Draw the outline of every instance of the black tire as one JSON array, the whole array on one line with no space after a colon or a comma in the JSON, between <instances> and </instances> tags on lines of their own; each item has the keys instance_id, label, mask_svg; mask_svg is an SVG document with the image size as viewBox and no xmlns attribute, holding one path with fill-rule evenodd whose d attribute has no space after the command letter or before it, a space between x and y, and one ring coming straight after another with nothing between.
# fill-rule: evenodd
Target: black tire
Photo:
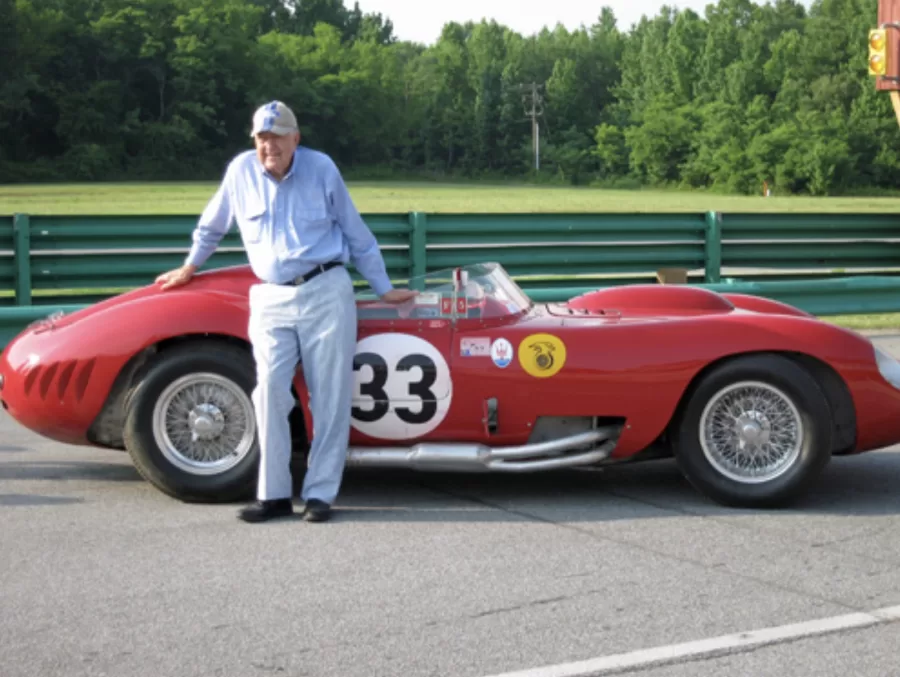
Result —
<instances>
[{"instance_id":1,"label":"black tire","mask_svg":"<svg viewBox=\"0 0 900 677\"><path fill-rule=\"evenodd\" d=\"M725 363L704 376L692 389L677 418L672 437L674 455L684 476L700 492L720 504L731 507L756 508L780 507L800 497L824 468L831 457L832 441L831 411L825 395L816 380L802 367L784 356L761 354L738 358ZM789 459L779 473L764 481L752 482L733 478L707 456L701 438L704 412L707 406L718 400L724 390L742 384L757 384L771 397L778 397L782 408L788 401L795 411L782 410L799 421L800 434L793 436L781 426L775 429L776 439L788 446L803 434L794 450L793 458ZM731 419L724 416L718 420L730 427ZM736 405L728 415L732 416L739 411Z\"/></svg>"},{"instance_id":2,"label":"black tire","mask_svg":"<svg viewBox=\"0 0 900 677\"><path fill-rule=\"evenodd\" d=\"M259 460L259 449L251 398L256 379L254 361L250 351L216 341L195 342L161 353L149 367L128 398L124 428L125 445L138 472L151 484L169 496L188 502L227 502L251 497L255 490ZM156 408L168 388L183 378L201 378L207 383L213 382L202 374L207 374L218 380L217 388L232 388L232 401L242 405L232 411L232 416L222 416L216 426L236 426L230 430L240 433L238 445L242 450L240 459L229 467L203 474L178 465L173 454L167 454L157 438L154 422ZM229 402L212 396L209 401L218 405L214 413L223 415ZM218 432L228 432L226 427Z\"/></svg>"}]
</instances>

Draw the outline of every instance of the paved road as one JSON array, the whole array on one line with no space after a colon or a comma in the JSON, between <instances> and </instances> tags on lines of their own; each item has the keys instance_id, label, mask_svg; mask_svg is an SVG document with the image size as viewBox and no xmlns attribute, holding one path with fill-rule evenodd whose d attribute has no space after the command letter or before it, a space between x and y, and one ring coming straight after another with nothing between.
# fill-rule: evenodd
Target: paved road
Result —
<instances>
[{"instance_id":1,"label":"paved road","mask_svg":"<svg viewBox=\"0 0 900 677\"><path fill-rule=\"evenodd\" d=\"M519 671L528 677L595 674L602 667L631 664L641 677L707 677L775 674L796 677L864 677L896 674L898 622L853 623L838 617L833 634L821 635L822 625L798 632L792 641L763 646L750 634L743 648L723 640L684 651L681 665L662 665L649 662L674 650L669 645L900 606L900 448L833 462L809 499L795 509L773 512L734 511L708 503L687 485L671 462L586 473L518 477L426 476L402 472L349 474L339 517L330 524L309 525L297 520L250 527L234 519L236 506L183 505L161 495L140 480L125 456L44 442L0 416L0 673L6 677L105 675L163 677L284 675L342 677L488 677ZM900 338L885 336L878 341L900 355ZM765 637L779 641L792 632L776 629ZM567 663L556 672L539 668Z\"/></svg>"}]
</instances>

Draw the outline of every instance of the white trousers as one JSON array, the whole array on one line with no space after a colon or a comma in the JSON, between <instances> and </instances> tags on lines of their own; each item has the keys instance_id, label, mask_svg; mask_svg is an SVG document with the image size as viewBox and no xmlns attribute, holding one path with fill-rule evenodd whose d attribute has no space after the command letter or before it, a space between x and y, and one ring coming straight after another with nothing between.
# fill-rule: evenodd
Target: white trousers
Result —
<instances>
[{"instance_id":1,"label":"white trousers","mask_svg":"<svg viewBox=\"0 0 900 677\"><path fill-rule=\"evenodd\" d=\"M339 490L346 460L352 401L353 363L357 336L357 317L352 281L347 269L341 266L326 271L297 287L264 283L252 286L249 293L250 316L248 328L257 370L257 384L252 396L256 415L261 455L258 480L257 499L272 500L292 497L291 440L288 417L296 403L290 391L298 360L301 364L310 399L313 431L307 471L301 494L302 500L318 499L332 505Z\"/></svg>"}]
</instances>

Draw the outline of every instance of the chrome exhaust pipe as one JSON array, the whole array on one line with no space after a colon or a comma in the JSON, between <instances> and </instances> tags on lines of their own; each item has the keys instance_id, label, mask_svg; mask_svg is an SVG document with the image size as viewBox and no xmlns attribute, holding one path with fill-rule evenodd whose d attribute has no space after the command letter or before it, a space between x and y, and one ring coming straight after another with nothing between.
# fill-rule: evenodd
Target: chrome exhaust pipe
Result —
<instances>
[{"instance_id":1,"label":"chrome exhaust pipe","mask_svg":"<svg viewBox=\"0 0 900 677\"><path fill-rule=\"evenodd\" d=\"M608 458L615 447L616 442L613 437L617 431L617 427L606 427L548 441L517 446L493 448L480 443L420 443L408 448L386 447L352 447L348 450L347 467L360 467L406 468L422 471L453 472L490 472L497 471L522 472L554 469L591 464ZM568 456L562 455L566 452L582 448L586 449L583 453ZM603 443L599 448L587 448Z\"/></svg>"}]
</instances>

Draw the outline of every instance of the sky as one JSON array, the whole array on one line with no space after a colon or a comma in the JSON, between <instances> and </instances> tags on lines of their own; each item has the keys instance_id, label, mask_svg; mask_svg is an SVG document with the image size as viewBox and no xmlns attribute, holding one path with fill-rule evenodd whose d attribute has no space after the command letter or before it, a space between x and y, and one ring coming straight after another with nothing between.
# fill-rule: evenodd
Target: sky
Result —
<instances>
[{"instance_id":1,"label":"sky","mask_svg":"<svg viewBox=\"0 0 900 677\"><path fill-rule=\"evenodd\" d=\"M443 25L450 21L464 22L470 20L477 23L483 18L492 19L525 35L536 33L546 26L552 29L558 22L570 29L576 29L582 24L589 26L595 22L603 6L608 6L613 10L619 30L626 31L645 14L649 17L657 16L663 4L678 9L691 8L703 17L709 0L463 0L438 0L426 3L421 0L345 0L345 6L352 7L355 1L364 13L380 13L392 21L397 38L431 45L439 36ZM803 0L802 4L808 8L812 0ZM761 0L757 0L757 4L766 4ZM430 5L428 11L423 8Z\"/></svg>"}]
</instances>

